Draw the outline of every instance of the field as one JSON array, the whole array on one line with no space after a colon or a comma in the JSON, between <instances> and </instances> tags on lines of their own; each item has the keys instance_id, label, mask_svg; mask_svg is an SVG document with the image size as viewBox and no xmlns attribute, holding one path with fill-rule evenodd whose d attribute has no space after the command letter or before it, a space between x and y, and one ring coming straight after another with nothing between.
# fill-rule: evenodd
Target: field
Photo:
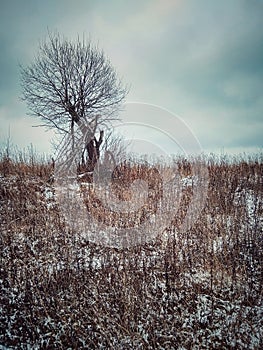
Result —
<instances>
[{"instance_id":1,"label":"field","mask_svg":"<svg viewBox=\"0 0 263 350\"><path fill-rule=\"evenodd\" d=\"M152 195L148 197L150 204L132 220L149 219L145 210L150 210L153 216L164 197L162 184L158 174L159 169L169 177L177 175L181 186L181 195L175 199L175 193L170 192L169 203L174 201L176 210L169 225L151 238L144 237L140 243L120 247L89 240L80 232L67 224L58 202L52 174L52 166L47 161L21 155L13 160L3 152L0 164L0 349L263 349L263 327L262 323L263 241L262 237L263 215L262 201L263 193L263 166L261 154L253 157L243 156L235 158L208 156L201 160L177 158L170 164L157 164L154 171L148 164L129 164L121 169L122 174L115 174L112 185L116 195L128 202L132 195L128 184L138 177L152 184ZM204 203L199 214L188 229L180 229L193 197L195 177L192 170L201 162L207 170L208 180ZM103 209L99 216L94 191L94 187L81 180L79 184L80 193L84 193L86 209L104 223L113 227L120 223L120 219Z\"/></svg>"}]
</instances>

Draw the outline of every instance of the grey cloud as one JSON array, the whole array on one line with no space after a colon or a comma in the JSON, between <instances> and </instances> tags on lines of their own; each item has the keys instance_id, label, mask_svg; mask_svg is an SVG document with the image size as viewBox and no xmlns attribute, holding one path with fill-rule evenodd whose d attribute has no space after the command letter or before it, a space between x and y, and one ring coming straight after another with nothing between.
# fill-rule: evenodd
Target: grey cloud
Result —
<instances>
[{"instance_id":1,"label":"grey cloud","mask_svg":"<svg viewBox=\"0 0 263 350\"><path fill-rule=\"evenodd\" d=\"M261 23L263 12L258 13L258 11L247 13L245 7L241 6L242 2L233 2L237 5L231 9L224 1L221 5L216 2L202 2L198 2L198 7L190 7L186 5L185 13L186 21L180 18L180 13L170 17L170 22L166 23L166 32L162 39L153 49L151 53L151 60L156 67L155 74L163 75L163 79L171 78L183 88L187 89L189 93L204 95L204 93L209 93L219 94L218 87L218 83L231 76L240 73L245 74L258 73L262 74L263 48L262 44L263 38L263 32L259 30ZM220 6L224 11L223 13L212 8Z\"/></svg>"},{"instance_id":2,"label":"grey cloud","mask_svg":"<svg viewBox=\"0 0 263 350\"><path fill-rule=\"evenodd\" d=\"M0 87L0 104L4 103L8 97L9 93L9 91L13 89L14 84L16 84L17 78L17 71L16 66L17 62L15 57L13 56L12 52L9 48L8 41L4 38L0 38L0 49L1 53L0 58L0 67L1 72Z\"/></svg>"},{"instance_id":3,"label":"grey cloud","mask_svg":"<svg viewBox=\"0 0 263 350\"><path fill-rule=\"evenodd\" d=\"M203 145L208 148L225 146L234 147L241 146L245 147L262 145L260 138L262 129L263 97L263 33L262 29L263 2L254 0L210 1L206 0L166 1L161 2L153 0L126 2L118 0L110 2L105 0L97 2L84 0L74 1L66 0L30 1L22 2L17 0L9 1L5 0L1 2L0 25L0 45L1 49L0 66L1 75L0 86L0 103L9 109L9 119L22 118L24 112L18 104L12 106L12 101L19 97L19 83L18 62L26 63L30 61L36 52L39 39L46 37L47 29L60 31L67 36L73 37L84 32L99 43L123 77L124 81L131 84L130 98L158 104L180 114L194 130ZM220 133L225 135L223 140ZM234 127L239 124L239 128Z\"/></svg>"}]
</instances>

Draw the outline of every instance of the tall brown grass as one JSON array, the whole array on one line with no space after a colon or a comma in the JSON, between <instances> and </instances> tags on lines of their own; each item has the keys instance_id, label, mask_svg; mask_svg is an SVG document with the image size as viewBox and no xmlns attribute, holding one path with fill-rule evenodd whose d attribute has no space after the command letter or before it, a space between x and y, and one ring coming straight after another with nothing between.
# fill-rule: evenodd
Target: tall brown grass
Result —
<instances>
[{"instance_id":1,"label":"tall brown grass","mask_svg":"<svg viewBox=\"0 0 263 350\"><path fill-rule=\"evenodd\" d=\"M0 162L0 229L0 346L12 349L106 349L258 349L262 348L262 247L262 216L263 172L262 155L252 158L226 159L213 156L204 158L209 174L209 183L206 204L197 220L189 231L180 232L180 225L184 218L185 210L190 203L192 194L190 186L184 188L179 208L169 226L152 241L122 249L112 248L88 241L66 225L57 202L52 181L52 167L49 161L12 159L4 155ZM152 197L157 203L162 197L162 186L156 170L146 164L130 164L116 169L112 179L113 190L125 200L129 200L129 183L136 178L149 178L153 192ZM192 161L179 158L167 167L169 175L173 169L183 177L192 175ZM94 195L91 187L85 191L87 208L92 212ZM108 213L102 212L102 220L109 220ZM156 165L164 169L166 164ZM150 207L154 211L154 203Z\"/></svg>"}]
</instances>

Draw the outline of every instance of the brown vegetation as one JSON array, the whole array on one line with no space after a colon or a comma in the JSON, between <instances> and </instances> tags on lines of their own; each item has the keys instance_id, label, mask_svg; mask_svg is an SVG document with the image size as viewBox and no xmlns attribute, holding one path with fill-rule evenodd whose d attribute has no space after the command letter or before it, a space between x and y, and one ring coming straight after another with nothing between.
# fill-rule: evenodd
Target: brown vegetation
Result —
<instances>
[{"instance_id":1,"label":"brown vegetation","mask_svg":"<svg viewBox=\"0 0 263 350\"><path fill-rule=\"evenodd\" d=\"M50 179L53 166L47 162L14 161L3 157L0 163L0 259L0 346L17 349L156 349L258 349L262 348L262 283L263 279L262 260L262 225L263 165L260 156L256 159L216 159L212 157L205 159L209 174L209 184L206 205L190 231L181 232L179 228L191 199L192 193L190 184L184 187L179 208L170 226L153 241L124 249L115 249L87 241L79 234L68 228L61 214ZM123 185L128 195L121 200L129 200L129 183L136 178L148 179L153 186L152 199L157 202L162 199L162 184L157 171L145 164L130 166L115 169L112 186L115 192L121 196ZM183 177L191 175L191 163L177 158L175 168ZM88 209L95 208L89 201L91 197L86 197Z\"/></svg>"}]
</instances>

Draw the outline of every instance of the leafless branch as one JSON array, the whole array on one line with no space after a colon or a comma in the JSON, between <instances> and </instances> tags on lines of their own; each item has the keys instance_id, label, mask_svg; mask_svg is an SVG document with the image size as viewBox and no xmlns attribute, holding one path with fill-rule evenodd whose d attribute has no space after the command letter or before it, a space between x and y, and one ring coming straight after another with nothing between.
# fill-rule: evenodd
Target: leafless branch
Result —
<instances>
[{"instance_id":1,"label":"leafless branch","mask_svg":"<svg viewBox=\"0 0 263 350\"><path fill-rule=\"evenodd\" d=\"M68 132L73 125L88 127L90 132L94 135L98 126L109 123L113 120L118 118L118 113L121 104L127 93L127 88L123 86L110 62L105 56L103 52L96 47L91 45L90 41L85 39L81 40L78 38L76 42L69 41L58 34L49 34L48 39L40 44L39 48L39 52L34 62L29 66L21 68L22 97L27 103L31 115L41 118L45 126L53 128L58 132L63 133Z\"/></svg>"}]
</instances>

